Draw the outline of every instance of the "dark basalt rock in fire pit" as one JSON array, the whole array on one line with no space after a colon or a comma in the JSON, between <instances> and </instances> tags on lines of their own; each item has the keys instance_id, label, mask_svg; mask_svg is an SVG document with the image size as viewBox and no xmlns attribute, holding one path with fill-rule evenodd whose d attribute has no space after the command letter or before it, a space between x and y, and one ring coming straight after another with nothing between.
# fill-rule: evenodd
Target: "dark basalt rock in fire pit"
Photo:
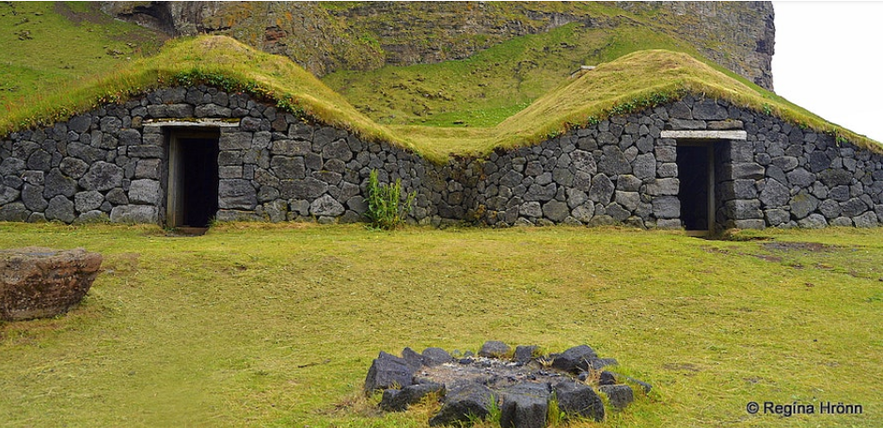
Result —
<instances>
[{"instance_id":1,"label":"dark basalt rock in fire pit","mask_svg":"<svg viewBox=\"0 0 883 428\"><path fill-rule=\"evenodd\" d=\"M567 372L580 371L586 371L587 369L589 360L597 359L597 355L593 349L586 345L582 345L568 349L560 355L555 356L552 366L557 369Z\"/></svg>"},{"instance_id":2,"label":"dark basalt rock in fire pit","mask_svg":"<svg viewBox=\"0 0 883 428\"><path fill-rule=\"evenodd\" d=\"M0 319L11 321L50 317L66 312L79 303L88 291L97 275L102 261L101 255L97 253L90 253L81 248L68 251L60 251L36 247L0 251Z\"/></svg>"},{"instance_id":3,"label":"dark basalt rock in fire pit","mask_svg":"<svg viewBox=\"0 0 883 428\"><path fill-rule=\"evenodd\" d=\"M517 346L515 351L514 358L517 364L518 363L524 364L529 362L533 358L533 354L538 350L539 346Z\"/></svg>"},{"instance_id":4,"label":"dark basalt rock in fire pit","mask_svg":"<svg viewBox=\"0 0 883 428\"><path fill-rule=\"evenodd\" d=\"M427 395L433 393L444 393L445 389L444 385L431 382L426 383L410 385L400 389L388 389L384 390L380 406L383 410L390 411L404 411L411 405L419 403L421 399Z\"/></svg>"},{"instance_id":5,"label":"dark basalt rock in fire pit","mask_svg":"<svg viewBox=\"0 0 883 428\"><path fill-rule=\"evenodd\" d=\"M383 391L380 407L386 411L403 411L433 393L437 393L443 406L429 421L430 427L461 423L488 416L493 408L499 409L501 427L530 428L546 427L550 400L555 399L559 409L567 415L602 421L605 415L605 408L599 392L607 396L612 410L621 410L634 400L634 392L627 382L639 385L645 394L652 388L649 384L602 369L617 364L615 359L601 359L589 346L583 345L568 349L560 354L536 356L538 346L517 346L512 360L508 358L512 348L501 342L486 342L477 357L467 351L464 358L455 359L441 348L427 348L421 355L409 348L404 349L400 358L382 351L372 364L365 382L365 392Z\"/></svg>"},{"instance_id":6,"label":"dark basalt rock in fire pit","mask_svg":"<svg viewBox=\"0 0 883 428\"><path fill-rule=\"evenodd\" d=\"M428 348L423 351L422 355L423 359L425 365L429 367L434 367L441 364L448 363L452 361L452 356L446 351L440 348Z\"/></svg>"},{"instance_id":7,"label":"dark basalt rock in fire pit","mask_svg":"<svg viewBox=\"0 0 883 428\"><path fill-rule=\"evenodd\" d=\"M505 427L532 428L542 428L546 426L546 422L551 392L548 384L522 383L506 389L503 393L503 404L501 408L500 426Z\"/></svg>"},{"instance_id":8,"label":"dark basalt rock in fire pit","mask_svg":"<svg viewBox=\"0 0 883 428\"><path fill-rule=\"evenodd\" d=\"M621 385L604 385L599 388L608 398L609 403L616 409L623 409L634 400L633 391L629 386L620 384Z\"/></svg>"},{"instance_id":9,"label":"dark basalt rock in fire pit","mask_svg":"<svg viewBox=\"0 0 883 428\"><path fill-rule=\"evenodd\" d=\"M559 409L567 414L590 418L599 421L603 420L605 414L604 409L603 402L593 388L585 384L574 382L562 382L554 386L554 390L558 401Z\"/></svg>"},{"instance_id":10,"label":"dark basalt rock in fire pit","mask_svg":"<svg viewBox=\"0 0 883 428\"><path fill-rule=\"evenodd\" d=\"M502 342L498 341L488 341L483 345L478 354L481 357L495 358L499 358L507 354L511 351L511 347Z\"/></svg>"},{"instance_id":11,"label":"dark basalt rock in fire pit","mask_svg":"<svg viewBox=\"0 0 883 428\"><path fill-rule=\"evenodd\" d=\"M376 358L370 367L364 388L366 392L372 392L378 390L383 390L395 387L405 387L412 384L413 373L420 366L409 365L407 360L381 351L377 359Z\"/></svg>"},{"instance_id":12,"label":"dark basalt rock in fire pit","mask_svg":"<svg viewBox=\"0 0 883 428\"><path fill-rule=\"evenodd\" d=\"M476 383L465 383L451 390L445 397L444 404L437 414L429 420L429 426L449 425L455 422L469 422L470 418L477 417L483 419L489 415L492 404L498 402L498 396L490 389L483 385Z\"/></svg>"}]
</instances>

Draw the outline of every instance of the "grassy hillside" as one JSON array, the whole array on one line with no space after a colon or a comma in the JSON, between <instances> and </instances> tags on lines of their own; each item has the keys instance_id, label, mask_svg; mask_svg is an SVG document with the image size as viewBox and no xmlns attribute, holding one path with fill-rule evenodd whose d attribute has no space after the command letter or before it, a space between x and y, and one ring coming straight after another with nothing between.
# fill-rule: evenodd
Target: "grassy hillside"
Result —
<instances>
[{"instance_id":1,"label":"grassy hillside","mask_svg":"<svg viewBox=\"0 0 883 428\"><path fill-rule=\"evenodd\" d=\"M104 102L118 101L161 85L207 83L233 90L245 90L287 109L310 116L329 124L352 130L368 139L383 139L414 150L430 159L441 161L451 153L485 155L497 147L509 148L536 143L574 127L585 126L613 114L620 114L671 101L688 92L720 97L741 106L778 115L798 124L824 132L833 133L861 145L878 149L876 142L842 129L756 86L727 75L686 54L660 50L636 52L606 63L576 79L566 80L520 112L492 127L438 127L378 124L357 110L342 96L286 58L256 51L232 39L221 36L202 36L171 43L157 56L136 60L114 72L31 99L27 104L11 106L0 119L0 134L34 125L67 118L76 112L89 110Z\"/></svg>"},{"instance_id":2,"label":"grassy hillside","mask_svg":"<svg viewBox=\"0 0 883 428\"><path fill-rule=\"evenodd\" d=\"M879 229L842 229L753 232L742 241L706 241L671 232L573 228L452 229L405 229L393 234L368 231L361 226L257 225L230 224L214 228L204 237L169 237L159 227L84 226L0 224L0 248L40 245L61 248L83 247L104 254L103 270L80 308L55 319L0 324L0 426L76 426L111 427L208 426L425 428L427 407L412 412L382 415L358 393L371 362L379 351L400 352L405 345L420 350L429 346L476 351L486 339L502 340L512 344L539 344L553 351L585 343L620 362L622 371L654 384L653 393L603 424L573 423L568 427L883 427L881 380L883 360L883 240ZM813 404L825 401L864 405L863 415L750 415L744 410L748 401Z\"/></svg>"},{"instance_id":3,"label":"grassy hillside","mask_svg":"<svg viewBox=\"0 0 883 428\"><path fill-rule=\"evenodd\" d=\"M51 92L91 75L112 70L134 59L157 52L163 37L150 31L134 25L114 20L99 11L97 3L55 2L1 2L0 7L0 102L0 115L16 106L29 103L35 95Z\"/></svg>"},{"instance_id":4,"label":"grassy hillside","mask_svg":"<svg viewBox=\"0 0 883 428\"><path fill-rule=\"evenodd\" d=\"M711 8L720 20L720 35L698 40L684 29L705 27L689 13L680 13L664 5L617 5L602 2L396 3L391 4L346 2L312 4L295 2L235 3L215 4L203 23L205 30L231 35L247 44L287 56L320 76L328 68L342 71L326 77L324 82L346 97L361 112L380 124L483 127L497 124L558 85L579 65L607 62L636 50L659 49L682 51L700 58L698 53L739 51L741 45L725 33L736 17L749 21L761 12L735 2ZM0 96L0 111L95 72L115 70L119 62L153 49L157 37L140 28L114 21L99 11L96 3L59 2L55 3L8 3L2 18L10 46L23 48L0 50L0 63L6 64L8 80L0 78ZM133 12L139 2L117 2L104 5L115 13ZM20 25L38 38L13 43ZM380 67L385 61L396 64L433 63L408 67ZM35 18L22 24L21 16ZM444 60L465 57L461 62Z\"/></svg>"},{"instance_id":5,"label":"grassy hillside","mask_svg":"<svg viewBox=\"0 0 883 428\"><path fill-rule=\"evenodd\" d=\"M431 64L467 58L516 37L531 34L540 35L569 22L609 39L618 34L640 28L643 37L635 39L637 46L621 54L641 49L669 48L656 42L658 38L677 39L678 44L700 52L752 80L769 71L769 52L761 48L773 38L773 32L767 32L767 19L772 19L772 5L763 3L718 2L713 5L623 2L282 2L224 3L213 7L208 17L186 16L183 20L211 34L228 35L267 52L285 55L318 76L341 70L368 71L387 65ZM545 54L562 46L552 42L536 53L544 58L527 56L521 73L528 73L532 67L549 68L559 59ZM576 38L566 48L609 50L607 46L596 44L597 40ZM138 2L115 2L111 8L126 18ZM367 79L365 89L371 92L371 81ZM398 111L394 120L402 119Z\"/></svg>"},{"instance_id":6,"label":"grassy hillside","mask_svg":"<svg viewBox=\"0 0 883 428\"><path fill-rule=\"evenodd\" d=\"M758 70L748 46L756 28L763 27L763 12L748 9L759 6L720 1L702 12L715 16L714 25L696 15L695 3L686 4L686 10L675 10L682 5L644 3L570 2L523 3L501 2L477 5L466 2L457 15L420 3L390 6L390 10L378 5L346 4L341 14L367 34L384 34L381 44L398 48L396 61L382 68L366 71L353 66L322 77L324 82L347 98L361 111L379 123L439 126L493 126L560 84L581 65L593 65L610 61L638 50L663 49L687 53L697 58L713 57L734 70ZM450 59L463 46L487 45L461 60L435 63L422 57L424 64L406 66L409 53L428 52L431 60L437 56ZM519 37L505 38L493 30L511 28L514 21L531 30ZM486 27L483 40L471 32L476 25ZM555 19L570 23L560 27L548 28ZM360 20L360 13L370 12L371 19ZM748 28L736 27L734 21L741 22ZM406 28L411 22L417 29Z\"/></svg>"},{"instance_id":7,"label":"grassy hillside","mask_svg":"<svg viewBox=\"0 0 883 428\"><path fill-rule=\"evenodd\" d=\"M322 78L323 82L343 95L360 111L380 124L482 127L495 126L551 90L567 82L572 72L584 65L594 65L615 60L623 55L640 50L661 49L682 52L701 58L698 52L689 45L647 26L631 24L611 28L588 28L576 22L547 32L517 37L494 46L463 60L405 66L388 66L372 71L338 71ZM731 72L730 76L744 81Z\"/></svg>"}]
</instances>

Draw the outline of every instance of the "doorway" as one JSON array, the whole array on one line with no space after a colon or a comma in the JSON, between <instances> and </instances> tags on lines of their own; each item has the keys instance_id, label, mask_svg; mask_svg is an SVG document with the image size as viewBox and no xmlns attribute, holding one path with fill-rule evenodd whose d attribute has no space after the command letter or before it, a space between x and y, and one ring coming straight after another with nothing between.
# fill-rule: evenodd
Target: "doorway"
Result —
<instances>
[{"instance_id":1,"label":"doorway","mask_svg":"<svg viewBox=\"0 0 883 428\"><path fill-rule=\"evenodd\" d=\"M713 144L705 141L690 141L684 142L678 141L676 152L678 175L680 182L678 197L681 205L681 220L686 230L695 234L703 235L714 232L715 216L715 198L714 155Z\"/></svg>"},{"instance_id":2,"label":"doorway","mask_svg":"<svg viewBox=\"0 0 883 428\"><path fill-rule=\"evenodd\" d=\"M175 228L207 228L219 209L218 198L219 170L218 166L219 144L219 131L201 130L199 131L172 131L169 141L169 162L167 210L167 226Z\"/></svg>"}]
</instances>

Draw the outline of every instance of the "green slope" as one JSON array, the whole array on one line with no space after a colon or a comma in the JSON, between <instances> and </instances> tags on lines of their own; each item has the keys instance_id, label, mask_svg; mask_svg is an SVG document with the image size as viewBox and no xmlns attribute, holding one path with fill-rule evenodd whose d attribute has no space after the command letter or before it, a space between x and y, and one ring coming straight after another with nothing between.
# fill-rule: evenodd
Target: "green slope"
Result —
<instances>
[{"instance_id":1,"label":"green slope","mask_svg":"<svg viewBox=\"0 0 883 428\"><path fill-rule=\"evenodd\" d=\"M153 32L134 25L114 20L99 11L97 3L51 2L1 2L0 7L0 101L0 112L14 105L29 103L33 97L87 76L113 69L143 55L156 53L162 38Z\"/></svg>"},{"instance_id":2,"label":"green slope","mask_svg":"<svg viewBox=\"0 0 883 428\"><path fill-rule=\"evenodd\" d=\"M679 14L655 5L632 7L602 2L389 3L365 3L223 2L204 23L206 30L226 34L255 47L286 56L320 76L329 70L344 70L325 77L324 82L348 99L359 111L378 123L441 126L494 126L560 84L578 65L604 63L636 50L663 49L686 52L699 58L711 42L683 30L700 26L691 14ZM120 63L152 51L159 42L157 35L145 29L116 21L103 14L96 3L71 2L15 3L0 3L0 33L6 49L0 50L0 112L11 104L23 104L73 80L116 69ZM130 13L145 5L138 2L118 2L101 5L111 13ZM712 36L716 51L728 52L740 46L722 34ZM720 12L752 16L747 7L734 3L719 6ZM385 58L389 63L438 62L408 67L382 67ZM571 24L556 28L560 19ZM32 39L18 40L19 34L26 34ZM443 61L468 56L464 61Z\"/></svg>"},{"instance_id":3,"label":"green slope","mask_svg":"<svg viewBox=\"0 0 883 428\"><path fill-rule=\"evenodd\" d=\"M475 54L464 60L406 66L388 66L365 72L347 70L333 73L322 78L325 83L346 97L358 109L377 122L387 124L441 126L494 126L568 79L571 73L582 65L593 65L613 60L627 53L654 48L685 52L698 57L696 50L672 37L646 26L624 25L614 28L587 28L577 22L547 32L517 37Z\"/></svg>"},{"instance_id":4,"label":"green slope","mask_svg":"<svg viewBox=\"0 0 883 428\"><path fill-rule=\"evenodd\" d=\"M575 21L561 27L498 41L462 60L404 66L390 65L368 71L354 69L340 70L322 77L323 81L351 101L355 107L374 120L382 124L445 126L494 126L557 86L582 65L597 65L640 50L663 49L687 53L742 81L748 81L705 58L702 52L718 51L730 54L734 46L728 34L717 34L707 41L684 33L685 28L698 28L697 17L688 14L678 15L662 11L654 5L644 5L631 12L610 3L596 2L556 3L493 3L485 13L500 19L498 25L505 26L505 16L514 21L526 20L522 25L540 28L543 21L533 22L526 17L562 13ZM436 36L452 36L442 29L426 34L424 21L440 20L435 25L443 27L438 11L428 10L419 3L413 6L396 8L396 16L389 16L391 12L379 13L369 31L360 19L352 19L356 26L373 34L384 28L399 28L385 33L394 39L386 42L404 46L436 45L443 52L459 42L455 39L435 40ZM406 31L393 18L422 24L415 31ZM469 22L458 22L463 28L461 37L478 37L470 33ZM720 4L721 11L742 8L738 3ZM358 10L359 5L351 5L352 10Z\"/></svg>"},{"instance_id":5,"label":"green slope","mask_svg":"<svg viewBox=\"0 0 883 428\"><path fill-rule=\"evenodd\" d=\"M29 104L13 107L0 120L0 134L41 123L47 124L96 107L102 102L115 101L164 85L206 83L234 90L247 91L287 109L310 116L325 123L351 130L370 140L384 140L412 149L431 160L442 161L451 153L475 155L484 155L498 147L508 148L536 143L574 127L585 126L612 114L621 114L672 101L687 93L702 94L726 99L737 105L778 115L798 125L837 135L864 146L879 148L879 144L828 122L771 93L727 75L686 54L662 50L640 51L604 64L576 79L567 80L520 112L492 127L478 128L456 128L379 124L358 111L342 96L286 58L257 51L232 39L221 36L203 36L171 43L157 56L134 61L116 72L56 91Z\"/></svg>"}]
</instances>

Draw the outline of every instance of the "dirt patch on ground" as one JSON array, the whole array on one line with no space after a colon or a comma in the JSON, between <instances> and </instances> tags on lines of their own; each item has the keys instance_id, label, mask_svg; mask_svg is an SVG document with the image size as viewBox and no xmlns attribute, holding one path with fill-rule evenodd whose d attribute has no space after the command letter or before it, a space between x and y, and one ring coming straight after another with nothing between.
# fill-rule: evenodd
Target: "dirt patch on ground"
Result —
<instances>
[{"instance_id":1,"label":"dirt patch on ground","mask_svg":"<svg viewBox=\"0 0 883 428\"><path fill-rule=\"evenodd\" d=\"M125 53L129 55L143 55L147 56L156 54L162 46L170 37L164 33L148 29L140 26L136 31L125 31L111 36L112 40L126 43L131 52ZM77 11L65 2L55 2L53 6L54 12L63 16L71 22L79 26L85 22L90 24L108 26L114 22L114 18L101 11L99 2L90 2L85 4L86 11ZM124 55L120 51L117 56Z\"/></svg>"},{"instance_id":2,"label":"dirt patch on ground","mask_svg":"<svg viewBox=\"0 0 883 428\"><path fill-rule=\"evenodd\" d=\"M95 2L87 3L89 12L79 12L75 11L65 2L54 2L54 11L63 16L75 24L80 25L83 21L95 24L106 24L113 21L111 17L101 12L99 3Z\"/></svg>"},{"instance_id":3,"label":"dirt patch on ground","mask_svg":"<svg viewBox=\"0 0 883 428\"><path fill-rule=\"evenodd\" d=\"M753 256L766 261L773 262L782 262L783 258L778 256L759 254L752 254Z\"/></svg>"},{"instance_id":4,"label":"dirt patch on ground","mask_svg":"<svg viewBox=\"0 0 883 428\"><path fill-rule=\"evenodd\" d=\"M691 363L667 363L663 364L663 368L667 370L675 371L696 372L700 372L701 370L699 367Z\"/></svg>"},{"instance_id":5,"label":"dirt patch on ground","mask_svg":"<svg viewBox=\"0 0 883 428\"><path fill-rule=\"evenodd\" d=\"M747 256L745 255L756 257L763 260L771 262L780 262L783 260L782 257L772 255L762 254L753 254L741 252L733 253L726 249L722 249L714 247L708 246L703 246L702 248L705 252L713 254L721 254L728 255L733 254L743 256Z\"/></svg>"},{"instance_id":6,"label":"dirt patch on ground","mask_svg":"<svg viewBox=\"0 0 883 428\"><path fill-rule=\"evenodd\" d=\"M140 254L136 253L123 253L116 255L110 255L106 257L102 270L106 275L124 275L132 273L138 270Z\"/></svg>"},{"instance_id":7,"label":"dirt patch on ground","mask_svg":"<svg viewBox=\"0 0 883 428\"><path fill-rule=\"evenodd\" d=\"M762 250L782 253L783 252L807 252L814 253L835 251L839 249L837 246L810 242L768 242L759 244ZM702 246L703 251L713 254L751 256L765 261L777 263L783 262L783 256L772 254L761 254L741 252L732 252L727 249L723 249L710 246ZM798 268L804 267L799 264L792 264L791 267Z\"/></svg>"},{"instance_id":8,"label":"dirt patch on ground","mask_svg":"<svg viewBox=\"0 0 883 428\"><path fill-rule=\"evenodd\" d=\"M835 246L818 243L808 242L770 242L761 244L764 249L775 251L800 251L819 252L832 251L836 249Z\"/></svg>"},{"instance_id":9,"label":"dirt patch on ground","mask_svg":"<svg viewBox=\"0 0 883 428\"><path fill-rule=\"evenodd\" d=\"M730 254L730 251L727 250L709 246L701 246L702 250L708 253L715 254Z\"/></svg>"}]
</instances>

